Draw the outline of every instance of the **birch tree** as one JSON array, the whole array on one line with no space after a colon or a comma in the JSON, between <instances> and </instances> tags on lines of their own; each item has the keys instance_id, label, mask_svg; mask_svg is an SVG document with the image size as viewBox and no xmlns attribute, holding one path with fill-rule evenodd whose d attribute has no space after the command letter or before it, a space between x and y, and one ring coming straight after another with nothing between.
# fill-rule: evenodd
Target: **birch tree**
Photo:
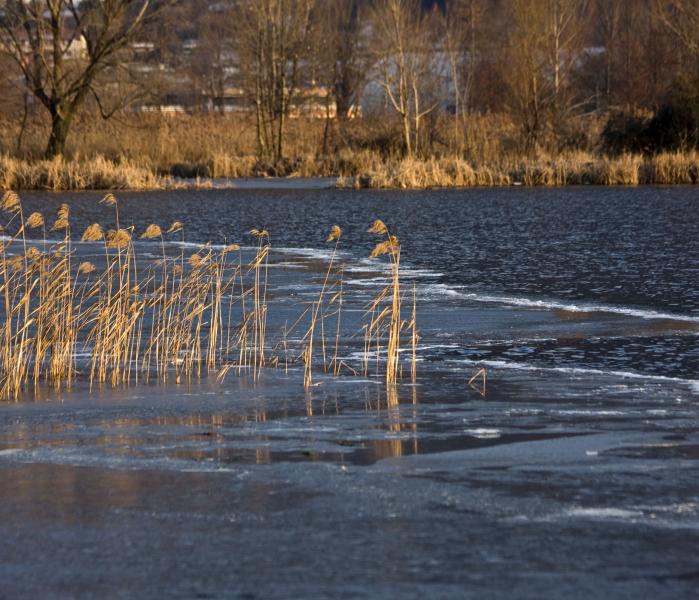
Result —
<instances>
[{"instance_id":1,"label":"birch tree","mask_svg":"<svg viewBox=\"0 0 699 600\"><path fill-rule=\"evenodd\" d=\"M303 68L309 52L312 0L256 0L242 2L235 16L237 22L236 35L238 45L239 63L243 72L244 85L254 106L257 138L258 155L280 162L284 155L284 140L287 121L293 101L303 80Z\"/></svg>"},{"instance_id":2,"label":"birch tree","mask_svg":"<svg viewBox=\"0 0 699 600\"><path fill-rule=\"evenodd\" d=\"M503 77L508 83L511 109L519 121L523 136L524 146L529 150L533 149L545 127L558 124L567 116L571 107L570 78L583 41L583 17L588 3L584 0L511 0L509 14L510 24L507 70Z\"/></svg>"},{"instance_id":3,"label":"birch tree","mask_svg":"<svg viewBox=\"0 0 699 600\"><path fill-rule=\"evenodd\" d=\"M372 21L374 44L380 76L380 83L391 107L400 118L403 145L406 156L419 152L421 126L424 118L437 108L438 102L431 96L428 84L436 69L433 41L430 37L433 25L416 0L378 0L373 4Z\"/></svg>"}]
</instances>

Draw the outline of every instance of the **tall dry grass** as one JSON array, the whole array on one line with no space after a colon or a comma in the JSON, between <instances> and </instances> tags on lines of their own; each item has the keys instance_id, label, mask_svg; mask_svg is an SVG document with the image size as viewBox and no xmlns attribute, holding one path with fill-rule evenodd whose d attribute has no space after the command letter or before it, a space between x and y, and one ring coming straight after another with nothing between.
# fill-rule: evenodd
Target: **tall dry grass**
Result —
<instances>
[{"instance_id":1,"label":"tall dry grass","mask_svg":"<svg viewBox=\"0 0 699 600\"><path fill-rule=\"evenodd\" d=\"M415 290L413 298L413 313L411 321L404 320L401 315L402 307L404 301L401 290L400 270L401 246L398 237L392 234L384 222L377 219L367 231L378 236L382 239L375 246L370 255L373 260L384 255L389 258L390 282L376 296L370 304L366 313L371 318L364 327L365 335L365 355L364 360L365 374L368 374L369 353L373 350L377 361L383 350L384 341L386 358L385 377L388 386L394 386L403 375L400 359L401 340L404 332L410 332L412 349L411 376L414 382L416 367L416 353L417 335Z\"/></svg>"},{"instance_id":2,"label":"tall dry grass","mask_svg":"<svg viewBox=\"0 0 699 600\"><path fill-rule=\"evenodd\" d=\"M337 279L336 253L342 229L334 225L328 240L336 243L318 300L303 311L297 323L310 314L310 327L297 348L289 348L287 326L271 340L268 329L270 232L260 228L248 232L256 244L247 263L238 244L204 245L187 257L182 244L178 254L167 241L184 241L184 225L176 221L166 230L158 224L126 225L120 220L118 199L110 192L102 200L109 224L93 223L76 236L72 232L70 206L63 204L50 225L45 214L36 212L26 215L18 194L7 191L0 202L0 210L6 216L0 248L0 400L15 400L26 390L39 390L42 386L69 387L81 375L93 386L117 386L152 380L180 382L215 372L221 380L232 370L259 378L263 369L283 365L288 368L290 353L304 370L304 386L312 386L315 355L323 356L318 368L337 377L343 369L354 374L361 370L345 363L339 354L343 297L341 269ZM375 347L377 364L384 365L386 383L393 386L402 378L401 338L411 335L412 351L411 377L415 378L417 332L415 307L409 324L401 318L400 244L381 221L376 221L370 230L384 238L375 246L371 257L388 256L392 282L382 290L369 306L370 322L365 326ZM138 238L149 241L148 255L157 247L162 255L156 260L139 257L136 244ZM76 261L76 243L89 244L90 260ZM47 230L54 232L54 241L47 241ZM41 238L29 233L40 230ZM385 360L378 360L385 347Z\"/></svg>"},{"instance_id":3,"label":"tall dry grass","mask_svg":"<svg viewBox=\"0 0 699 600\"><path fill-rule=\"evenodd\" d=\"M503 162L478 165L455 157L421 159L407 158L374 165L371 170L357 176L340 179L338 185L342 187L367 188L397 188L418 189L448 187L484 187L517 184L527 186L555 186L578 185L629 186L644 184L696 184L699 180L699 154L695 152L665 153L651 156L623 155L618 157L598 156L583 151L554 157L541 156L528 159L508 159Z\"/></svg>"},{"instance_id":4,"label":"tall dry grass","mask_svg":"<svg viewBox=\"0 0 699 600\"><path fill-rule=\"evenodd\" d=\"M354 159L342 158L316 161L309 157L298 161L287 175L300 177L337 176L337 185L342 188L401 189L416 189L462 187L486 187L514 185L539 186L594 185L613 186L695 184L699 181L699 154L695 152L665 153L651 156L625 155L617 157L597 156L586 153L572 153L553 158L508 159L501 163L477 164L459 157L383 159L372 152L360 152ZM196 178L189 182L160 175L125 158L115 161L100 157L87 160L67 160L60 158L49 161L28 162L0 155L0 190L154 190L184 187L206 188L214 185L206 178ZM223 155L212 158L214 166L211 172L214 177L255 177L265 173L257 170L258 161L253 157L233 157Z\"/></svg>"},{"instance_id":5,"label":"tall dry grass","mask_svg":"<svg viewBox=\"0 0 699 600\"><path fill-rule=\"evenodd\" d=\"M329 281L334 265L340 239L342 235L342 230L338 225L334 225L325 243L335 242L333 250L317 301L312 302L309 308L310 317L309 326L302 340L305 344L302 354L302 359L304 363L304 387L308 388L313 385L313 373L314 345L318 328L320 328L320 338L324 368L327 372L325 330L326 309L325 302L327 292L332 290L334 285L329 288ZM336 374L337 350L339 342L339 332L341 313L341 295L331 297L329 304L334 304L337 299L339 308L337 315L336 340L333 369Z\"/></svg>"},{"instance_id":6,"label":"tall dry grass","mask_svg":"<svg viewBox=\"0 0 699 600\"><path fill-rule=\"evenodd\" d=\"M100 156L85 160L77 159L67 160L60 157L50 160L43 160L32 162L16 159L6 155L0 157L0 190L25 190L42 189L55 191L66 190L122 190L126 189L137 190L151 190L165 188L168 182L132 160L124 159L113 161Z\"/></svg>"},{"instance_id":7,"label":"tall dry grass","mask_svg":"<svg viewBox=\"0 0 699 600\"><path fill-rule=\"evenodd\" d=\"M155 189L185 185L211 187L210 179L268 176L312 177L339 177L341 187L407 188L496 186L516 184L532 186L591 185L685 184L698 181L697 152L666 153L653 156L629 155L614 157L599 154L597 147L602 120L577 122L568 139L543 141L536 154L525 154L520 147L517 128L507 116L495 114L472 115L462 120L442 116L432 127L433 134L422 143L419 157L402 158L398 133L388 119L368 118L326 125L323 119L289 119L285 154L288 158L276 164L257 157L254 121L244 115L220 114L126 114L106 122L83 115L76 121L69 138L66 159L44 161L40 159L47 134L46 123L37 120L25 131L23 148L19 154L13 141L18 124L10 119L0 123L0 189ZM186 184L169 176L199 178Z\"/></svg>"}]
</instances>

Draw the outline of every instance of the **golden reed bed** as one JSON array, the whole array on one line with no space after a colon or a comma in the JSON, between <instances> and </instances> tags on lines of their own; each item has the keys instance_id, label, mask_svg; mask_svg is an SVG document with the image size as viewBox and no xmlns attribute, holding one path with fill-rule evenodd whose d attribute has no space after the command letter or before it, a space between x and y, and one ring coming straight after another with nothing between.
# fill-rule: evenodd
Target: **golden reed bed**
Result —
<instances>
[{"instance_id":1,"label":"golden reed bed","mask_svg":"<svg viewBox=\"0 0 699 600\"><path fill-rule=\"evenodd\" d=\"M539 158L477 163L454 157L418 159L412 158L383 160L378 156L366 151L356 161L335 167L307 156L290 175L303 177L338 176L337 185L343 188L394 188L409 189L506 186L517 184L528 186L601 185L657 185L696 184L699 180L699 154L695 152L665 153L650 156L624 155L617 157L597 156L583 152L565 154L554 158ZM154 190L190 187L204 188L213 186L210 179L194 179L187 181L159 174L149 167L139 165L131 159L110 160L103 157L69 160L60 157L50 161L30 162L0 155L0 190ZM255 158L250 156L223 156L216 156L209 171L219 177L250 177L255 175Z\"/></svg>"},{"instance_id":2,"label":"golden reed bed","mask_svg":"<svg viewBox=\"0 0 699 600\"><path fill-rule=\"evenodd\" d=\"M166 229L157 224L145 224L141 231L120 222L118 200L110 192L100 201L111 214L112 229L95 222L78 235L81 242L91 242L98 251L88 260L78 260L68 204L62 204L51 225L42 213L25 214L19 195L9 191L2 196L0 208L6 217L0 249L0 395L1 400L17 400L22 393L43 387L69 388L79 376L94 384L115 386L152 380L178 382L213 373L221 380L232 370L257 378L263 368L303 365L305 387L313 386L313 371L369 375L370 355L377 356L376 367L390 387L403 377L400 346L405 337L410 345L410 377L415 380L417 340L415 291L411 319L401 318L400 241L377 219L369 230L380 238L370 255L374 258L387 257L391 282L381 288L365 309L363 361L353 367L339 357L343 300L342 268L336 264L336 253L343 231L335 224L327 240L335 245L318 298L299 309L300 315L294 324L270 335L268 328L270 234L262 228L247 232L256 242L251 258L244 262L240 245L226 242L215 247L208 243L189 256L184 255L184 245L177 255L168 254L166 239L184 241L185 225L176 221ZM137 235L156 244L162 256L159 260L139 258L134 240ZM47 230L60 234L60 241L47 242ZM29 230L42 231L41 238L29 240ZM289 342L292 332L296 337L295 348ZM334 331L334 340L325 334Z\"/></svg>"}]
</instances>

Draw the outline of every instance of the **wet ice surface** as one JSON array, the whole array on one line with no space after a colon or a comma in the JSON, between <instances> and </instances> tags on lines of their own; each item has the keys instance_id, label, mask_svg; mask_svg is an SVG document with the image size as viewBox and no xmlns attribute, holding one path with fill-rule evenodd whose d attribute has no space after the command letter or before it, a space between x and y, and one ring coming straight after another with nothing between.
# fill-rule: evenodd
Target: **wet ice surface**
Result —
<instances>
[{"instance_id":1,"label":"wet ice surface","mask_svg":"<svg viewBox=\"0 0 699 600\"><path fill-rule=\"evenodd\" d=\"M269 373L255 386L233 377L222 388L209 382L192 387L137 387L121 393L88 394L76 389L66 401L2 407L0 438L0 526L3 590L7 597L354 597L447 597L512 595L519 597L692 597L699 579L696 550L699 539L699 428L696 421L697 399L680 386L596 377L494 370L486 399L443 372L417 386L400 386L400 407L387 410L380 384L325 379L307 397L299 392L300 374Z\"/></svg>"},{"instance_id":2,"label":"wet ice surface","mask_svg":"<svg viewBox=\"0 0 699 600\"><path fill-rule=\"evenodd\" d=\"M81 381L69 392L42 391L42 397L0 407L0 597L179 597L183 598L390 597L563 597L694 598L699 584L699 317L696 191L649 189L637 190L513 190L409 194L320 191L226 192L125 196L121 209L123 221L142 224L184 219L191 252L208 240L246 241L239 232L264 224L272 233L270 332L295 318L301 305L316 297L330 256L322 241L331 223L345 227L341 257L346 298L340 354L351 365L360 361L362 342L356 335L367 300L386 279L381 266L365 260L373 240L362 232L375 216L394 224L403 241L406 289L416 287L420 336L418 383L398 386L399 406L390 408L381 378L315 375L316 386L304 394L299 367L264 371L259 382L231 373L221 385L212 378L190 384L91 390ZM76 230L104 214L91 193L71 197ZM485 397L465 383L480 365L489 368ZM31 210L63 201L63 196L28 197ZM77 245L80 256L96 255L96 247ZM139 243L139 253L149 253L148 243Z\"/></svg>"},{"instance_id":3,"label":"wet ice surface","mask_svg":"<svg viewBox=\"0 0 699 600\"><path fill-rule=\"evenodd\" d=\"M313 190L334 188L337 183L337 178L329 177L310 178L292 177L256 177L252 178L211 178L195 180L189 179L176 179L176 182L185 187L210 187L214 189L237 189L260 190Z\"/></svg>"}]
</instances>

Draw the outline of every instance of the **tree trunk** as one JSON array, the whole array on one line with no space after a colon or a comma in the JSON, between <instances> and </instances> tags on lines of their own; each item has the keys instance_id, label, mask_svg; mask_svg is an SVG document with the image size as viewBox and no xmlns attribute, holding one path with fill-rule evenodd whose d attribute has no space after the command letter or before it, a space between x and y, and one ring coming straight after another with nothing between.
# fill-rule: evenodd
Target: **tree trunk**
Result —
<instances>
[{"instance_id":1,"label":"tree trunk","mask_svg":"<svg viewBox=\"0 0 699 600\"><path fill-rule=\"evenodd\" d=\"M325 101L325 121L323 137L322 152L323 156L327 156L328 150L328 145L330 129L331 117L330 105L331 101L331 95L327 91Z\"/></svg>"},{"instance_id":2,"label":"tree trunk","mask_svg":"<svg viewBox=\"0 0 699 600\"><path fill-rule=\"evenodd\" d=\"M51 131L45 155L46 159L52 159L59 155L63 155L65 149L66 141L72 118L72 114L68 116L64 116L56 111L52 116L52 120Z\"/></svg>"},{"instance_id":3,"label":"tree trunk","mask_svg":"<svg viewBox=\"0 0 699 600\"><path fill-rule=\"evenodd\" d=\"M16 152L17 156L21 156L24 135L26 130L28 118L29 110L29 94L25 89L23 96L23 113L21 122L20 129L17 140Z\"/></svg>"},{"instance_id":4,"label":"tree trunk","mask_svg":"<svg viewBox=\"0 0 699 600\"><path fill-rule=\"evenodd\" d=\"M410 116L406 108L402 115L403 131L404 138L405 152L406 156L411 157L412 155L411 135Z\"/></svg>"},{"instance_id":5,"label":"tree trunk","mask_svg":"<svg viewBox=\"0 0 699 600\"><path fill-rule=\"evenodd\" d=\"M282 76L282 89L281 91L282 97L280 109L277 135L276 152L276 161L281 162L283 155L284 125L285 127L285 113L287 109L287 106L285 98L285 93L284 89L287 81Z\"/></svg>"}]
</instances>

